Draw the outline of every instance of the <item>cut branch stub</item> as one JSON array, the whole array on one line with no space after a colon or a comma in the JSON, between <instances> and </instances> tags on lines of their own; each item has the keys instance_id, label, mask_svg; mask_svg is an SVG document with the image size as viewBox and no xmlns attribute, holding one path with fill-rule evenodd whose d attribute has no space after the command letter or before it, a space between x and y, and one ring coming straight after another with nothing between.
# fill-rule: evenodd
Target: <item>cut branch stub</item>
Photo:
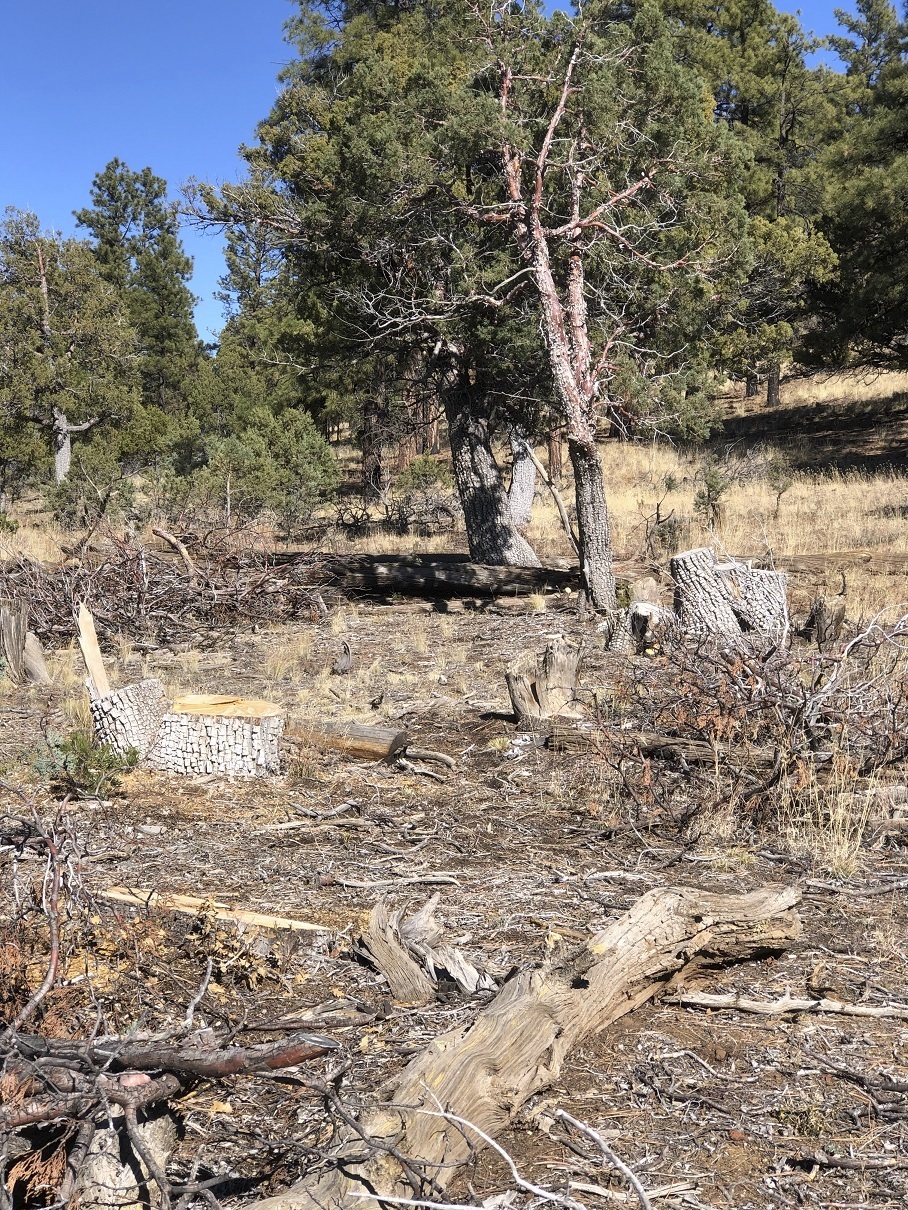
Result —
<instances>
[{"instance_id":1,"label":"cut branch stub","mask_svg":"<svg viewBox=\"0 0 908 1210\"><path fill-rule=\"evenodd\" d=\"M732 640L749 633L762 635L774 641L782 641L788 636L789 624L786 591L787 577L781 572L753 569L740 562L720 563L711 547L702 547L672 557L670 567L675 583L675 610L684 636L695 639L713 636Z\"/></svg>"},{"instance_id":2,"label":"cut branch stub","mask_svg":"<svg viewBox=\"0 0 908 1210\"><path fill-rule=\"evenodd\" d=\"M537 656L523 656L505 672L505 677L513 708L520 726L530 728L539 720L559 716L570 716L569 707L575 698L582 657L582 648L559 635L549 643L544 652Z\"/></svg>"},{"instance_id":3,"label":"cut branch stub","mask_svg":"<svg viewBox=\"0 0 908 1210\"><path fill-rule=\"evenodd\" d=\"M380 1197L414 1197L413 1175L420 1176L426 1195L446 1188L483 1142L479 1136L445 1117L446 1112L494 1137L513 1120L530 1096L556 1081L569 1051L651 998L693 959L708 966L737 961L783 949L800 936L799 889L770 887L745 895L717 895L686 888L650 890L625 914L556 965L524 972L505 985L496 998L469 1023L435 1039L406 1068L386 1102L369 1111L336 1148L334 1169L312 1174L285 1193L254 1204L261 1210L351 1210L359 1205L363 1188ZM377 1141L368 1158L362 1159L364 1138ZM407 1157L406 1171L399 1158Z\"/></svg>"}]
</instances>

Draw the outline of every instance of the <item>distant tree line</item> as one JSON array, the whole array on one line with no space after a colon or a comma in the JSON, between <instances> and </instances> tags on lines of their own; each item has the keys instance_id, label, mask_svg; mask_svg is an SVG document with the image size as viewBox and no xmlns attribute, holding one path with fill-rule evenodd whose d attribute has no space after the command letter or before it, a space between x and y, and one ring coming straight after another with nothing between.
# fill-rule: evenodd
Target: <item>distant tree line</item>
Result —
<instances>
[{"instance_id":1,"label":"distant tree line","mask_svg":"<svg viewBox=\"0 0 908 1210\"><path fill-rule=\"evenodd\" d=\"M0 509L26 482L54 477L54 505L63 516L83 517L139 490L147 506L177 517L208 512L230 523L270 510L290 535L337 486L338 472L325 437L341 424L359 441L363 496L385 500L397 475L419 456L424 476L445 435L473 558L492 563L532 563L536 558L524 533L534 471L527 447L548 443L550 472L558 479L566 450L575 486L578 547L590 596L603 609L614 604L607 496L596 442L603 432L703 440L717 424L716 393L731 379L777 403L781 366L903 368L908 362L908 108L908 28L888 0L858 0L856 14L836 10L841 33L821 42L766 0L596 0L569 14L507 0L484 7L468 0L300 0L286 32L295 54L280 76L280 94L244 155L249 172L239 185L189 185L182 206L195 219L226 232L225 325L217 348L202 346L193 325L189 262L179 241L179 212L159 178L113 160L94 180L90 206L75 215L86 238L65 240L42 231L35 216L10 211L0 233ZM510 449L510 486L495 451ZM843 70L824 65L825 50L835 50Z\"/></svg>"}]
</instances>

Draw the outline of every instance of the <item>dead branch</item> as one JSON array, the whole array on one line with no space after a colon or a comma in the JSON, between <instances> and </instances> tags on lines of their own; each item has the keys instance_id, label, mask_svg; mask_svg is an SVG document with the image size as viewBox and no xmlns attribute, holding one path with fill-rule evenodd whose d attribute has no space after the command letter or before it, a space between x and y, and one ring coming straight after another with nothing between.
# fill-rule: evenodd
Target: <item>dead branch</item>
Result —
<instances>
[{"instance_id":1,"label":"dead branch","mask_svg":"<svg viewBox=\"0 0 908 1210\"><path fill-rule=\"evenodd\" d=\"M670 998L669 1002L692 1007L702 1007L710 1009L734 1009L739 1011L763 1015L774 1015L790 1013L815 1012L861 1017L908 1019L908 1005L876 1005L855 1004L824 998L808 999L791 997L788 993L772 1001L751 999L738 994L684 993Z\"/></svg>"}]
</instances>

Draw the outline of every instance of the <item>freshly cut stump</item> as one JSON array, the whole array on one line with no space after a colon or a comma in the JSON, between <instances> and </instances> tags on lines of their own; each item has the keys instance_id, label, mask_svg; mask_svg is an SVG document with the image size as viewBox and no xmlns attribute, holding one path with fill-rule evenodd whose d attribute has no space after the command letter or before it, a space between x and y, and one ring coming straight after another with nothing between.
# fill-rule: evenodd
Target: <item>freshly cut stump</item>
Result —
<instances>
[{"instance_id":1,"label":"freshly cut stump","mask_svg":"<svg viewBox=\"0 0 908 1210\"><path fill-rule=\"evenodd\" d=\"M171 710L164 714L155 742L147 757L147 764L163 772L218 774L228 776L253 776L277 773L280 767L280 740L285 719L284 711L274 703L220 695L184 695L174 701Z\"/></svg>"},{"instance_id":2,"label":"freshly cut stump","mask_svg":"<svg viewBox=\"0 0 908 1210\"><path fill-rule=\"evenodd\" d=\"M365 1111L355 1129L349 1129L333 1150L334 1167L316 1169L284 1193L253 1204L259 1210L349 1210L362 1207L364 1191L378 1201L434 1196L447 1187L485 1141L470 1126L493 1138L506 1128L533 1094L557 1081L567 1055L584 1041L649 1000L689 964L720 966L784 949L800 936L799 889L775 886L742 895L718 895L685 888L648 891L630 910L557 963L519 974L471 1022L438 1037L410 1062L385 1100Z\"/></svg>"},{"instance_id":3,"label":"freshly cut stump","mask_svg":"<svg viewBox=\"0 0 908 1210\"><path fill-rule=\"evenodd\" d=\"M218 774L224 776L262 776L280 771L280 740L285 719L284 711L273 703L223 695L183 695L168 708L159 680L147 680L91 699L91 708L97 740L124 756L133 749L142 761L157 771L184 774Z\"/></svg>"}]
</instances>

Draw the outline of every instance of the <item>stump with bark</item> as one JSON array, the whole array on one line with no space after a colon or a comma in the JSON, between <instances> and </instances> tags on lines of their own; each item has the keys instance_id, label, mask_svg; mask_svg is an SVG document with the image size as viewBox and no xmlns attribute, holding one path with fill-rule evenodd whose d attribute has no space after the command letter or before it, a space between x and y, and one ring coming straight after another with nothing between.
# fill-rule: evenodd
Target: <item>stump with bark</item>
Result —
<instances>
[{"instance_id":1,"label":"stump with bark","mask_svg":"<svg viewBox=\"0 0 908 1210\"><path fill-rule=\"evenodd\" d=\"M716 637L733 641L747 634L762 636L776 642L784 641L790 631L786 592L787 577L783 573L754 569L743 563L732 561L721 563L712 548L704 547L685 552L672 558L670 566L675 585L674 607L682 633L688 638Z\"/></svg>"}]
</instances>

